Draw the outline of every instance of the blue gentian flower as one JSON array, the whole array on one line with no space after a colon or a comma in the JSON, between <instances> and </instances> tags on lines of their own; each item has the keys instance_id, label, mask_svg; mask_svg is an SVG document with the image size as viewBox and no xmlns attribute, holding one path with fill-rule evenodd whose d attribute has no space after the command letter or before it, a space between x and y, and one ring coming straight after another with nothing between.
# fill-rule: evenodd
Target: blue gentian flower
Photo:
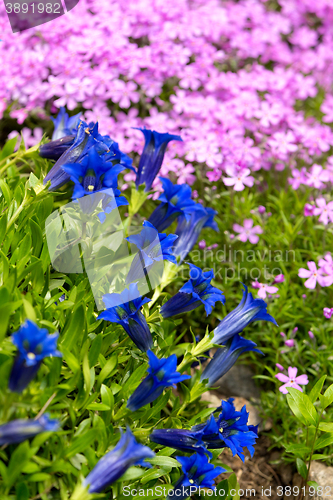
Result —
<instances>
[{"instance_id":1,"label":"blue gentian flower","mask_svg":"<svg viewBox=\"0 0 333 500\"><path fill-rule=\"evenodd\" d=\"M145 144L139 163L136 180L136 184L137 188L140 184L145 184L145 192L149 191L154 180L160 170L168 143L173 140L182 141L181 137L177 135L172 135L168 133L158 133L158 132L146 129L136 128L144 133L145 140Z\"/></svg>"},{"instance_id":2,"label":"blue gentian flower","mask_svg":"<svg viewBox=\"0 0 333 500\"><path fill-rule=\"evenodd\" d=\"M190 375L182 375L177 372L177 356L174 354L167 358L157 358L152 351L148 351L149 362L148 375L141 383L127 401L127 406L131 411L135 411L158 398L163 392L164 388L172 386L186 379L192 378Z\"/></svg>"},{"instance_id":3,"label":"blue gentian flower","mask_svg":"<svg viewBox=\"0 0 333 500\"><path fill-rule=\"evenodd\" d=\"M190 269L190 280L184 284L177 294L172 297L161 307L160 312L163 318L167 318L173 316L190 311L203 304L204 304L207 317L211 313L216 301L221 301L224 305L225 301L225 298L222 291L212 286L210 283L214 276L213 270L204 272L198 267L193 264L189 263Z\"/></svg>"},{"instance_id":4,"label":"blue gentian flower","mask_svg":"<svg viewBox=\"0 0 333 500\"><path fill-rule=\"evenodd\" d=\"M69 181L69 174L63 171L62 166L65 164L77 162L83 155L87 153L94 143L98 134L98 124L94 124L92 123L88 126L84 121L80 121L75 139L73 143L62 155L48 173L44 179L44 184L49 181L51 181L50 189L55 190L64 184Z\"/></svg>"},{"instance_id":5,"label":"blue gentian flower","mask_svg":"<svg viewBox=\"0 0 333 500\"><path fill-rule=\"evenodd\" d=\"M263 320L271 322L277 326L275 319L267 312L267 305L265 301L258 298L254 299L251 293L248 292L248 289L243 283L244 289L242 300L238 306L226 316L214 330L214 336L212 342L216 344L223 344L234 335L243 331L248 325L254 321Z\"/></svg>"},{"instance_id":6,"label":"blue gentian flower","mask_svg":"<svg viewBox=\"0 0 333 500\"><path fill-rule=\"evenodd\" d=\"M94 147L97 153L102 156L104 161L110 162L112 166L120 164L125 168L135 169L131 165L132 161L128 156L121 152L117 143L108 136L102 136L98 131L98 123L95 124L92 122L88 124L80 120L78 127L77 133L73 143L68 148L57 161L45 178L44 183L50 180L51 184L50 190L54 190L69 181L70 175L62 169L64 165L75 164L83 159L88 153L91 147Z\"/></svg>"},{"instance_id":7,"label":"blue gentian flower","mask_svg":"<svg viewBox=\"0 0 333 500\"><path fill-rule=\"evenodd\" d=\"M102 199L102 210L108 213L117 206L127 205L128 203L125 197L119 195L122 193L117 189L119 173L124 170L124 166L120 164L112 165L112 162L104 160L103 156L99 155L96 146L92 146L84 157L78 162L70 164L66 164L62 166L64 172L68 174L73 182L74 186L72 197L75 199L85 198L79 202L83 213L91 213ZM105 214L101 221L105 221ZM97 197L94 193L100 193Z\"/></svg>"},{"instance_id":8,"label":"blue gentian flower","mask_svg":"<svg viewBox=\"0 0 333 500\"><path fill-rule=\"evenodd\" d=\"M67 114L64 107L61 107L58 114L56 118L50 117L54 124L54 131L52 136L52 140L56 140L60 139L65 136L76 135L81 113L78 114L71 117Z\"/></svg>"},{"instance_id":9,"label":"blue gentian flower","mask_svg":"<svg viewBox=\"0 0 333 500\"><path fill-rule=\"evenodd\" d=\"M61 353L56 349L57 345L57 341L59 334L55 333L50 335L47 330L38 328L36 324L28 319L20 328L17 332L12 335L12 343L17 346L18 352L13 365L9 381L9 389L14 392L22 392L36 375L42 362L45 357L54 356L61 357Z\"/></svg>"},{"instance_id":10,"label":"blue gentian flower","mask_svg":"<svg viewBox=\"0 0 333 500\"><path fill-rule=\"evenodd\" d=\"M227 341L226 345L216 351L212 359L203 372L201 376L201 381L208 379L208 386L214 385L222 376L226 374L235 363L240 355L245 352L252 351L263 354L260 350L256 349L257 345L253 342L242 337L236 334Z\"/></svg>"},{"instance_id":11,"label":"blue gentian flower","mask_svg":"<svg viewBox=\"0 0 333 500\"><path fill-rule=\"evenodd\" d=\"M191 189L187 184L175 185L167 178L158 177L160 178L163 188L163 192L157 200L162 202L160 206L156 208L148 220L159 232L164 230L169 227L176 218L182 215L184 216L186 220L189 220L191 215L199 206L191 197L192 193Z\"/></svg>"},{"instance_id":12,"label":"blue gentian flower","mask_svg":"<svg viewBox=\"0 0 333 500\"><path fill-rule=\"evenodd\" d=\"M131 265L131 267L127 277L127 284L148 275L155 265L155 270L160 270L164 259L176 264L176 260L172 252L172 248L177 236L172 234L168 235L164 233L159 233L151 223L147 221L143 221L143 228L139 234L130 236L125 239L136 246L139 251L135 256Z\"/></svg>"},{"instance_id":13,"label":"blue gentian flower","mask_svg":"<svg viewBox=\"0 0 333 500\"><path fill-rule=\"evenodd\" d=\"M184 473L177 482L174 487L173 494L168 496L167 500L175 498L182 500L191 496L199 490L199 488L207 488L215 491L214 479L221 474L227 471L221 467L216 467L210 463L206 455L196 453L189 457L182 457L176 456L176 458L181 465L183 473Z\"/></svg>"},{"instance_id":14,"label":"blue gentian flower","mask_svg":"<svg viewBox=\"0 0 333 500\"><path fill-rule=\"evenodd\" d=\"M197 241L202 229L206 227L210 227L216 231L219 230L216 222L214 218L217 213L216 211L210 208L204 208L201 204L196 204L196 208L188 221L184 214L178 218L178 224L175 233L179 236L174 246L173 253L176 257L180 257L180 263L184 260L188 254L192 249Z\"/></svg>"},{"instance_id":15,"label":"blue gentian flower","mask_svg":"<svg viewBox=\"0 0 333 500\"><path fill-rule=\"evenodd\" d=\"M255 440L258 436L257 426L252 426L247 424L248 418L245 405L240 412L236 411L233 402L233 397L227 401L222 401L222 406L215 411L222 410L218 417L211 415L207 422L202 424L196 425L190 430L176 429L155 429L150 436L150 440L156 443L183 451L193 451L201 453L206 453L210 456L212 456L208 449L217 449L225 447L230 448L234 456L237 454L244 462L243 448L247 448L253 457Z\"/></svg>"},{"instance_id":16,"label":"blue gentian flower","mask_svg":"<svg viewBox=\"0 0 333 500\"><path fill-rule=\"evenodd\" d=\"M122 435L116 447L105 455L88 475L85 479L83 485L89 487L88 492L92 494L101 492L118 479L126 472L129 467L136 465L140 465L146 467L152 467L145 459L153 458L155 454L151 449L138 443L128 427L126 433Z\"/></svg>"},{"instance_id":17,"label":"blue gentian flower","mask_svg":"<svg viewBox=\"0 0 333 500\"><path fill-rule=\"evenodd\" d=\"M103 319L111 322L120 324L124 329L132 340L140 350L144 352L151 348L153 344L153 342L151 334L145 318L140 309L142 305L150 301L150 299L141 297L136 283L129 285L129 288L120 293L114 293L103 295L103 301L107 309L100 314L97 319Z\"/></svg>"},{"instance_id":18,"label":"blue gentian flower","mask_svg":"<svg viewBox=\"0 0 333 500\"><path fill-rule=\"evenodd\" d=\"M34 437L43 432L55 431L59 429L60 425L58 420L51 420L47 413L36 420L30 419L24 419L14 420L0 426L0 445L19 443L27 439Z\"/></svg>"},{"instance_id":19,"label":"blue gentian flower","mask_svg":"<svg viewBox=\"0 0 333 500\"><path fill-rule=\"evenodd\" d=\"M49 159L57 161L68 148L73 144L75 139L75 135L68 135L56 140L53 140L40 146L39 151L39 155L43 158Z\"/></svg>"}]
</instances>

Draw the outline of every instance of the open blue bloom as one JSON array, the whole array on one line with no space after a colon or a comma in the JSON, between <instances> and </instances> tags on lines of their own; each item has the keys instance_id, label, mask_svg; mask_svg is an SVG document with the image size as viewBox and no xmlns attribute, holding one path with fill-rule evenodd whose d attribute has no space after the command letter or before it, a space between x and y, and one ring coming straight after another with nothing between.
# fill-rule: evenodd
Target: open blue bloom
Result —
<instances>
[{"instance_id":1,"label":"open blue bloom","mask_svg":"<svg viewBox=\"0 0 333 500\"><path fill-rule=\"evenodd\" d=\"M44 179L44 184L49 181L51 181L51 185L50 189L54 190L69 181L69 175L61 168L65 164L77 162L90 148L94 143L98 133L98 124L94 124L92 123L88 126L84 121L80 121L75 139L73 143L62 155L48 173Z\"/></svg>"},{"instance_id":2,"label":"open blue bloom","mask_svg":"<svg viewBox=\"0 0 333 500\"><path fill-rule=\"evenodd\" d=\"M38 371L42 361L45 357L54 356L60 357L61 353L56 349L59 333L49 334L47 330L38 328L36 324L28 319L12 337L13 344L17 346L18 352L13 365L9 381L9 389L14 392L22 392L36 375Z\"/></svg>"},{"instance_id":3,"label":"open blue bloom","mask_svg":"<svg viewBox=\"0 0 333 500\"><path fill-rule=\"evenodd\" d=\"M248 351L252 351L263 354L260 350L256 349L257 345L253 342L242 337L236 334L227 341L226 345L216 351L212 359L203 372L201 376L201 381L208 379L208 386L212 386L224 375L225 375L236 362L239 356L243 353Z\"/></svg>"},{"instance_id":4,"label":"open blue bloom","mask_svg":"<svg viewBox=\"0 0 333 500\"><path fill-rule=\"evenodd\" d=\"M153 458L155 454L151 449L138 443L128 427L126 433L122 435L116 447L105 455L88 475L85 479L83 485L89 486L88 493L99 493L120 478L126 472L128 468L135 465L139 465L150 468L152 466L145 459Z\"/></svg>"},{"instance_id":5,"label":"open blue bloom","mask_svg":"<svg viewBox=\"0 0 333 500\"><path fill-rule=\"evenodd\" d=\"M55 431L59 429L60 425L58 420L51 420L47 413L36 420L30 419L24 419L14 420L0 426L0 445L19 443L27 439L34 437L43 432Z\"/></svg>"},{"instance_id":6,"label":"open blue bloom","mask_svg":"<svg viewBox=\"0 0 333 500\"><path fill-rule=\"evenodd\" d=\"M54 131L52 136L52 140L57 140L65 136L76 135L81 113L78 114L71 117L66 112L64 107L61 107L58 114L56 118L50 117L54 124Z\"/></svg>"},{"instance_id":7,"label":"open blue bloom","mask_svg":"<svg viewBox=\"0 0 333 500\"><path fill-rule=\"evenodd\" d=\"M173 254L177 257L180 257L180 262L182 262L193 248L199 237L201 230L206 227L210 227L216 231L218 231L218 227L214 218L217 212L211 208L206 208L199 204L196 204L196 208L188 221L184 214L178 218L178 224L175 233L178 237L173 250Z\"/></svg>"},{"instance_id":8,"label":"open blue bloom","mask_svg":"<svg viewBox=\"0 0 333 500\"><path fill-rule=\"evenodd\" d=\"M102 156L104 161L110 162L112 166L120 164L125 168L130 168L134 170L131 166L132 161L128 156L121 152L117 143L108 136L102 136L98 131L98 123L95 124L92 122L88 124L80 120L74 142L68 147L57 161L45 178L44 183L50 180L51 184L50 190L55 190L70 180L70 174L64 171L63 166L70 164L75 164L81 161L88 153L90 148L94 147L97 153ZM45 147L41 151L45 153Z\"/></svg>"},{"instance_id":9,"label":"open blue bloom","mask_svg":"<svg viewBox=\"0 0 333 500\"><path fill-rule=\"evenodd\" d=\"M141 383L127 401L127 406L131 411L135 411L158 398L163 392L164 388L172 386L186 379L192 378L190 375L182 375L177 372L177 356L174 354L167 358L157 358L152 351L148 351L149 362L148 375Z\"/></svg>"},{"instance_id":10,"label":"open blue bloom","mask_svg":"<svg viewBox=\"0 0 333 500\"><path fill-rule=\"evenodd\" d=\"M111 322L120 324L124 329L132 340L140 350L144 352L151 348L153 344L153 342L151 334L145 318L140 309L142 305L150 301L150 299L141 297L136 283L129 285L129 289L125 289L123 292L107 294L103 296L103 301L107 309L100 314L97 319L103 319Z\"/></svg>"},{"instance_id":11,"label":"open blue bloom","mask_svg":"<svg viewBox=\"0 0 333 500\"><path fill-rule=\"evenodd\" d=\"M196 453L189 457L182 457L176 456L176 458L181 465L184 474L180 478L175 485L174 488L173 494L168 496L167 500L175 498L182 500L191 496L198 491L199 488L206 488L215 490L214 479L221 474L227 471L221 467L216 467L210 463L206 455Z\"/></svg>"},{"instance_id":12,"label":"open blue bloom","mask_svg":"<svg viewBox=\"0 0 333 500\"><path fill-rule=\"evenodd\" d=\"M217 449L227 447L231 449L233 455L238 455L244 462L243 448L247 448L253 457L255 440L258 436L257 426L247 425L248 417L245 405L240 412L236 411L233 404L233 399L231 398L227 401L222 401L222 406L217 410L222 410L218 417L211 415L207 422L202 424L196 425L190 430L176 429L155 429L150 436L150 440L156 443L183 451L193 451L201 453L206 453L211 456L209 449Z\"/></svg>"},{"instance_id":13,"label":"open blue bloom","mask_svg":"<svg viewBox=\"0 0 333 500\"><path fill-rule=\"evenodd\" d=\"M162 183L164 192L159 196L158 200L162 202L160 206L156 208L148 220L158 231L162 231L169 227L176 218L182 215L184 216L186 220L189 220L191 215L199 206L191 197L192 191L190 187L186 184L176 185L166 178L159 177Z\"/></svg>"},{"instance_id":14,"label":"open blue bloom","mask_svg":"<svg viewBox=\"0 0 333 500\"><path fill-rule=\"evenodd\" d=\"M172 297L161 307L160 312L163 318L167 318L173 316L190 311L203 304L204 304L207 317L211 313L216 301L221 301L224 305L225 301L225 298L222 291L212 286L210 283L214 276L213 270L204 272L198 267L193 264L189 263L190 269L190 280L184 284L177 294Z\"/></svg>"},{"instance_id":15,"label":"open blue bloom","mask_svg":"<svg viewBox=\"0 0 333 500\"><path fill-rule=\"evenodd\" d=\"M231 337L243 331L248 325L254 321L263 320L271 322L277 326L275 319L267 312L267 305L265 301L258 298L254 299L251 293L248 292L248 288L243 284L244 290L242 299L239 305L225 317L215 329L214 332L213 343L218 344L223 344Z\"/></svg>"},{"instance_id":16,"label":"open blue bloom","mask_svg":"<svg viewBox=\"0 0 333 500\"><path fill-rule=\"evenodd\" d=\"M113 165L111 161L106 161L102 156L98 154L96 145L91 147L86 155L79 162L63 165L63 171L66 172L74 183L74 187L72 197L78 199L85 197L80 203L81 208L84 213L91 213L102 199L102 210L108 213L117 206L127 205L128 203L125 197L119 195L122 193L117 189L119 173L124 170L124 166L120 164ZM97 197L94 193L100 193ZM105 213L102 221L105 221Z\"/></svg>"},{"instance_id":17,"label":"open blue bloom","mask_svg":"<svg viewBox=\"0 0 333 500\"><path fill-rule=\"evenodd\" d=\"M40 146L39 151L39 155L43 158L49 159L57 161L68 148L73 144L75 139L75 135L68 135L56 140L53 140Z\"/></svg>"},{"instance_id":18,"label":"open blue bloom","mask_svg":"<svg viewBox=\"0 0 333 500\"><path fill-rule=\"evenodd\" d=\"M127 283L129 283L140 279L148 274L153 268L154 264L159 263L163 263L163 260L167 260L174 263L177 263L175 258L172 252L172 248L177 236L172 234L168 235L164 233L159 233L151 223L147 221L143 221L143 228L139 234L129 236L125 239L136 246L139 251L135 256L132 262L130 270L127 277ZM160 270L160 266L155 267Z\"/></svg>"},{"instance_id":19,"label":"open blue bloom","mask_svg":"<svg viewBox=\"0 0 333 500\"><path fill-rule=\"evenodd\" d=\"M146 129L136 128L141 130L145 138L145 144L139 163L136 180L136 184L137 188L140 184L145 184L145 191L149 191L154 180L160 170L168 143L173 140L182 141L181 137L177 135L172 135L168 133L158 133L158 132Z\"/></svg>"}]
</instances>

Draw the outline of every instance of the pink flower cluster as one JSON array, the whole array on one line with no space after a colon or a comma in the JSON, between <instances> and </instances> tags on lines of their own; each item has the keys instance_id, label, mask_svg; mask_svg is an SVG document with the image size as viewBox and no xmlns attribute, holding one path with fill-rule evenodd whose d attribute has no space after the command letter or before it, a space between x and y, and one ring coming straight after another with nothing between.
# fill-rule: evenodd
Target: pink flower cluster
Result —
<instances>
[{"instance_id":1,"label":"pink flower cluster","mask_svg":"<svg viewBox=\"0 0 333 500\"><path fill-rule=\"evenodd\" d=\"M327 253L324 258L320 258L318 262L319 268L318 270L315 262L311 261L307 262L308 266L308 269L302 268L299 269L298 276L301 278L307 278L304 284L306 288L313 289L316 287L317 281L320 286L325 287L331 286L333 283L333 260L331 254Z\"/></svg>"},{"instance_id":2,"label":"pink flower cluster","mask_svg":"<svg viewBox=\"0 0 333 500\"><path fill-rule=\"evenodd\" d=\"M179 183L194 181L195 166L204 167L211 182L221 179L238 192L259 182L257 170L283 170L287 165L293 167L290 182L296 190L302 184L318 189L324 188L332 180L333 156L325 167L321 156L328 152L333 143L333 134L329 125L333 120L333 4L331 0L278 0L280 8L275 10L264 0L171 0L81 0L74 10L53 21L21 33L12 34L2 1L0 5L1 56L0 79L0 116L6 111L22 125L28 115L43 117L45 107L53 113L62 105L73 111L78 106L83 109L86 120L98 120L103 131L118 141L123 152L142 151L143 135L132 127L142 126L181 135L185 142L173 142L168 149L161 172L163 176L173 173ZM324 124L298 110L300 102L317 95L319 85L326 92L321 108ZM305 167L297 168L299 159Z\"/></svg>"}]
</instances>

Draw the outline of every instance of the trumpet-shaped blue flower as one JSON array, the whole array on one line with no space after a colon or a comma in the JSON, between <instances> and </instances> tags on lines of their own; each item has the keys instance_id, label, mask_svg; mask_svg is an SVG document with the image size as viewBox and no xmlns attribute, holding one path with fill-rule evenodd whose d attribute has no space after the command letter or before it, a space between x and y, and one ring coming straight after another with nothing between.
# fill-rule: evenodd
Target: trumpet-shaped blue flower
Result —
<instances>
[{"instance_id":1,"label":"trumpet-shaped blue flower","mask_svg":"<svg viewBox=\"0 0 333 500\"><path fill-rule=\"evenodd\" d=\"M89 486L88 493L100 493L110 485L120 478L126 472L128 468L134 465L139 465L150 468L152 466L145 459L153 458L155 454L151 449L138 443L128 427L126 433L122 435L116 447L105 455L88 475L85 479L83 485Z\"/></svg>"},{"instance_id":2,"label":"trumpet-shaped blue flower","mask_svg":"<svg viewBox=\"0 0 333 500\"><path fill-rule=\"evenodd\" d=\"M231 337L243 331L248 325L254 321L263 320L271 322L277 326L275 319L267 312L267 305L265 301L258 298L254 299L251 293L248 292L248 288L244 285L243 297L239 305L225 317L215 329L214 332L213 343L218 344L223 344Z\"/></svg>"},{"instance_id":3,"label":"trumpet-shaped blue flower","mask_svg":"<svg viewBox=\"0 0 333 500\"><path fill-rule=\"evenodd\" d=\"M69 135L60 138L56 140L53 140L40 146L39 151L39 155L43 158L49 159L57 161L68 148L73 144L75 139L75 135Z\"/></svg>"},{"instance_id":4,"label":"trumpet-shaped blue flower","mask_svg":"<svg viewBox=\"0 0 333 500\"><path fill-rule=\"evenodd\" d=\"M71 117L68 115L64 107L61 107L58 114L56 118L50 117L54 124L54 131L52 136L52 140L56 140L60 139L65 136L76 135L81 113L79 113Z\"/></svg>"},{"instance_id":5,"label":"trumpet-shaped blue flower","mask_svg":"<svg viewBox=\"0 0 333 500\"><path fill-rule=\"evenodd\" d=\"M177 135L173 135L166 133L158 133L158 132L146 129L136 128L141 130L145 138L145 144L139 163L136 180L136 184L137 188L140 184L145 184L145 192L149 191L154 180L160 170L168 143L173 140L182 141L181 137Z\"/></svg>"},{"instance_id":6,"label":"trumpet-shaped blue flower","mask_svg":"<svg viewBox=\"0 0 333 500\"><path fill-rule=\"evenodd\" d=\"M204 272L198 267L193 264L189 263L190 269L190 280L184 284L177 294L170 298L160 309L160 314L165 318L173 316L190 311L204 303L206 315L209 315L215 305L216 301L221 301L224 305L225 301L225 298L222 291L212 286L210 283L214 276L213 270Z\"/></svg>"},{"instance_id":7,"label":"trumpet-shaped blue flower","mask_svg":"<svg viewBox=\"0 0 333 500\"><path fill-rule=\"evenodd\" d=\"M228 340L225 346L217 350L209 364L206 367L201 376L201 381L208 379L208 386L212 386L224 375L225 375L236 362L239 356L243 353L248 351L252 351L263 354L260 350L256 349L257 345L253 342L245 339L237 334Z\"/></svg>"},{"instance_id":8,"label":"trumpet-shaped blue flower","mask_svg":"<svg viewBox=\"0 0 333 500\"><path fill-rule=\"evenodd\" d=\"M112 140L109 136L103 136L98 133L98 123L94 124L92 121L88 126L84 121L80 121L78 127L76 136L73 143L61 156L44 179L44 183L51 180L51 185L50 189L55 190L70 180L70 174L64 171L63 166L70 164L75 164L81 161L88 153L90 148L94 147L97 153L102 156L104 161L111 162L111 165L121 164L125 168L130 168L134 170L131 166L132 160L126 155L120 151L117 143Z\"/></svg>"},{"instance_id":9,"label":"trumpet-shaped blue flower","mask_svg":"<svg viewBox=\"0 0 333 500\"><path fill-rule=\"evenodd\" d=\"M200 205L194 202L191 197L192 193L191 189L187 184L175 185L168 179L160 177L164 192L159 196L158 200L162 202L160 206L156 208L148 220L158 231L162 231L169 227L176 218L182 215L184 216L186 220L189 220L191 215Z\"/></svg>"},{"instance_id":10,"label":"trumpet-shaped blue flower","mask_svg":"<svg viewBox=\"0 0 333 500\"><path fill-rule=\"evenodd\" d=\"M173 253L176 257L180 257L180 263L184 260L188 254L192 249L197 241L202 229L206 227L210 227L216 231L218 231L218 227L214 218L217 212L209 207L205 209L201 204L196 204L196 208L188 221L184 214L178 218L178 224L175 233L179 236L174 246Z\"/></svg>"},{"instance_id":11,"label":"trumpet-shaped blue flower","mask_svg":"<svg viewBox=\"0 0 333 500\"><path fill-rule=\"evenodd\" d=\"M125 197L119 195L122 193L117 189L119 173L124 170L124 166L120 164L113 166L110 161L106 161L103 157L98 154L96 146L93 146L79 163L69 164L63 165L63 169L74 183L74 187L72 197L77 200L85 196L85 198L79 202L83 213L91 213L102 199L102 207L104 211L109 212L117 206L127 205L128 203ZM103 214L102 221L105 221L105 214ZM100 195L96 196L94 195L100 191Z\"/></svg>"},{"instance_id":12,"label":"trumpet-shaped blue flower","mask_svg":"<svg viewBox=\"0 0 333 500\"><path fill-rule=\"evenodd\" d=\"M186 379L192 378L188 375L182 375L177 372L177 356L174 354L167 358L157 358L152 351L148 351L149 362L148 375L141 383L130 397L127 403L127 407L132 411L135 411L158 398L163 392L164 388L172 386Z\"/></svg>"},{"instance_id":13,"label":"trumpet-shaped blue flower","mask_svg":"<svg viewBox=\"0 0 333 500\"><path fill-rule=\"evenodd\" d=\"M151 223L147 221L143 221L143 228L139 234L130 236L125 239L136 246L139 251L135 256L131 265L131 268L127 277L127 283L129 283L139 279L148 274L156 263L166 260L176 263L176 259L172 253L172 248L177 236L172 234L168 235L164 233L159 233Z\"/></svg>"},{"instance_id":14,"label":"trumpet-shaped blue flower","mask_svg":"<svg viewBox=\"0 0 333 500\"><path fill-rule=\"evenodd\" d=\"M245 405L240 412L236 411L233 402L233 397L226 401L222 401L222 406L216 410L222 410L218 417L211 415L207 422L202 424L196 425L190 430L176 429L155 429L150 436L150 440L156 443L184 451L196 451L200 453L206 453L211 456L209 449L217 449L227 447L231 449L233 455L238 455L244 462L243 448L247 448L253 457L255 440L258 436L257 426L252 426L247 424L248 418Z\"/></svg>"},{"instance_id":15,"label":"trumpet-shaped blue flower","mask_svg":"<svg viewBox=\"0 0 333 500\"><path fill-rule=\"evenodd\" d=\"M78 127L77 133L73 143L62 155L48 173L44 179L44 184L49 181L51 181L51 185L50 189L54 190L69 181L69 175L63 170L62 166L69 163L74 163L87 153L94 143L98 134L98 124L94 124L92 123L88 126L84 121L80 121Z\"/></svg>"},{"instance_id":16,"label":"trumpet-shaped blue flower","mask_svg":"<svg viewBox=\"0 0 333 500\"><path fill-rule=\"evenodd\" d=\"M0 445L19 443L25 440L33 437L43 432L55 431L59 429L60 425L58 420L51 420L46 413L36 420L30 419L24 419L14 420L0 426Z\"/></svg>"},{"instance_id":17,"label":"trumpet-shaped blue flower","mask_svg":"<svg viewBox=\"0 0 333 500\"><path fill-rule=\"evenodd\" d=\"M14 392L22 392L36 375L43 359L50 356L56 356L60 357L61 353L56 349L57 345L58 333L49 334L47 330L38 328L38 326L28 319L12 337L12 342L17 346L18 350L10 376L9 383L9 389Z\"/></svg>"},{"instance_id":18,"label":"trumpet-shaped blue flower","mask_svg":"<svg viewBox=\"0 0 333 500\"><path fill-rule=\"evenodd\" d=\"M153 342L151 334L145 318L140 309L142 305L150 301L150 299L141 297L136 283L129 285L129 288L120 293L113 293L104 295L103 298L104 303L107 309L98 316L98 319L103 319L111 322L120 324L138 348L144 352L151 348L153 344Z\"/></svg>"},{"instance_id":19,"label":"trumpet-shaped blue flower","mask_svg":"<svg viewBox=\"0 0 333 500\"><path fill-rule=\"evenodd\" d=\"M196 453L189 457L182 457L176 456L176 458L181 465L184 474L180 478L175 485L174 488L173 494L168 496L167 500L175 498L182 500L192 495L198 488L207 488L215 491L214 479L221 474L227 471L221 467L216 467L210 463L206 456L206 455Z\"/></svg>"}]
</instances>

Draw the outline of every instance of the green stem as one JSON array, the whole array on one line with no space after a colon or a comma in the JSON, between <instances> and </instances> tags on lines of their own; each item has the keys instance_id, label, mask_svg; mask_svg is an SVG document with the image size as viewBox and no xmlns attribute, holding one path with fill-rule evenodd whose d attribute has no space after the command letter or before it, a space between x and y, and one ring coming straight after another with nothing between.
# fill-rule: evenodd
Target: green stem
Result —
<instances>
[{"instance_id":1,"label":"green stem","mask_svg":"<svg viewBox=\"0 0 333 500\"><path fill-rule=\"evenodd\" d=\"M317 436L319 425L324 410L322 410L319 416L318 421L316 427L315 434L312 442L312 446L309 458L308 464L306 477L304 480L304 485L306 486L308 480L311 464L313 454ZM302 488L299 500L302 500L304 497L304 492Z\"/></svg>"},{"instance_id":2,"label":"green stem","mask_svg":"<svg viewBox=\"0 0 333 500\"><path fill-rule=\"evenodd\" d=\"M31 199L30 195L28 198L27 194L26 192L23 200L21 204L12 216L7 225L7 228L6 230L7 232L16 220L22 211Z\"/></svg>"}]
</instances>

